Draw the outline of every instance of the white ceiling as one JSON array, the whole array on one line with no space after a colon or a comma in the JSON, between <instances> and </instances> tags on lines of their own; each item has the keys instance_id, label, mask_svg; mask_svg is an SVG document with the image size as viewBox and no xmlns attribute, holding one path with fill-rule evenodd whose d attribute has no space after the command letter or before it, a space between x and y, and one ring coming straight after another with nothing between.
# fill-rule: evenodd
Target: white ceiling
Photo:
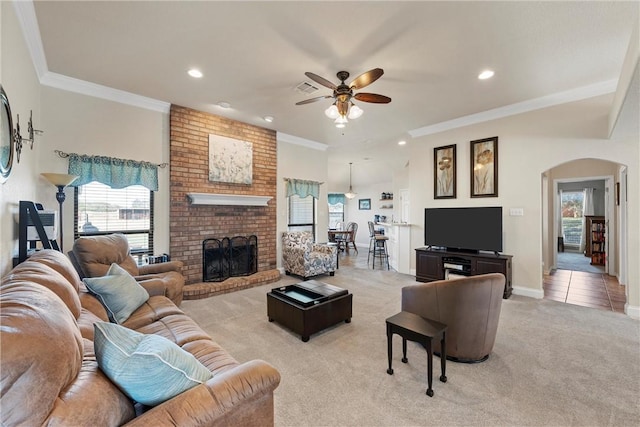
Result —
<instances>
[{"instance_id":1,"label":"white ceiling","mask_svg":"<svg viewBox=\"0 0 640 427\"><path fill-rule=\"evenodd\" d=\"M348 162L354 162L352 182L390 180L390 175L378 172L405 165L408 160L408 150L396 144L402 138L410 144L412 136L430 132L449 121L492 110L507 114L511 105L535 105L535 100L557 93L567 93L574 97L611 92L620 73L634 23L638 20L638 2L381 2L312 2L116 1L88 2L38 1L34 4L48 71L163 101L217 114L328 145L333 184L348 181ZM311 82L304 74L308 70L338 84L336 72L346 69L352 77L379 66L386 74L362 91L382 94L392 98L390 105L359 103L365 114L339 131L323 113L331 100L296 106L299 100L332 93L325 87L307 96L294 90L300 82ZM496 76L483 82L476 77L484 68L494 69ZM205 77L195 80L186 74L192 66L201 70ZM220 101L228 101L233 107L225 111L215 104ZM261 120L264 115L276 117L272 124ZM377 179L368 171L378 169Z\"/></svg>"}]
</instances>

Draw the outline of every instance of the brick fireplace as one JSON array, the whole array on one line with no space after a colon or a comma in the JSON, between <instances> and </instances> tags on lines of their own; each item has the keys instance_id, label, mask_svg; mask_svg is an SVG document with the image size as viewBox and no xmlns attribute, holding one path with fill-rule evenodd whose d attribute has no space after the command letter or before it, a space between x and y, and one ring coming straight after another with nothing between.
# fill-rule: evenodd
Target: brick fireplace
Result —
<instances>
[{"instance_id":1,"label":"brick fireplace","mask_svg":"<svg viewBox=\"0 0 640 427\"><path fill-rule=\"evenodd\" d=\"M277 151L276 133L270 130L184 107L172 105L170 116L170 251L172 258L184 262L183 272L187 284L202 283L203 240L210 238L222 238L228 236L258 236L258 272L276 269L276 197ZM209 133L250 142L253 147L253 184L233 184L208 181ZM249 196L266 196L271 198L265 206L222 205L216 204L196 204L188 197L189 193Z\"/></svg>"}]
</instances>

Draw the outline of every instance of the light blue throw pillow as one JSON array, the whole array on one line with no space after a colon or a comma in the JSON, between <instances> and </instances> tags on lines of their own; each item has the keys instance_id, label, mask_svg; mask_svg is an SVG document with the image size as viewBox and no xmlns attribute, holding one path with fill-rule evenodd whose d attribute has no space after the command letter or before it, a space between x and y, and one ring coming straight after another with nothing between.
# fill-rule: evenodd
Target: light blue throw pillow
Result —
<instances>
[{"instance_id":1,"label":"light blue throw pillow","mask_svg":"<svg viewBox=\"0 0 640 427\"><path fill-rule=\"evenodd\" d=\"M164 337L152 334L146 335L112 323L96 322L94 326L94 347L98 365L108 378L133 400L148 406L155 406L212 378L212 373L192 355Z\"/></svg>"},{"instance_id":2,"label":"light blue throw pillow","mask_svg":"<svg viewBox=\"0 0 640 427\"><path fill-rule=\"evenodd\" d=\"M82 279L90 293L97 297L106 309L110 321L116 323L120 324L128 319L132 313L149 299L149 294L129 273L117 264L113 263L109 269L106 276Z\"/></svg>"}]
</instances>

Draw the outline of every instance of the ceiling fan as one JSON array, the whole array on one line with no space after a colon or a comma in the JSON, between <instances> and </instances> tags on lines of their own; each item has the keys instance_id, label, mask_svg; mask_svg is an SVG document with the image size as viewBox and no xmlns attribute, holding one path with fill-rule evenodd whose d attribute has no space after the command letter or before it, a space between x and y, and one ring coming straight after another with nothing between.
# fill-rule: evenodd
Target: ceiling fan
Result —
<instances>
[{"instance_id":1,"label":"ceiling fan","mask_svg":"<svg viewBox=\"0 0 640 427\"><path fill-rule=\"evenodd\" d=\"M328 117L335 120L336 127L343 128L348 121L347 118L352 119L358 118L363 114L363 110L353 103L353 99L364 102L375 103L391 103L391 98L383 95L362 92L354 94L354 90L359 90L369 85L374 82L383 75L384 71L380 68L376 68L362 74L352 81L349 85L345 84L345 80L349 77L348 71L338 71L337 76L341 83L337 85L322 77L310 72L306 72L305 75L316 82L332 90L334 94L312 98L298 102L296 105L301 105L315 102L322 99L335 98L334 103L324 112Z\"/></svg>"}]
</instances>

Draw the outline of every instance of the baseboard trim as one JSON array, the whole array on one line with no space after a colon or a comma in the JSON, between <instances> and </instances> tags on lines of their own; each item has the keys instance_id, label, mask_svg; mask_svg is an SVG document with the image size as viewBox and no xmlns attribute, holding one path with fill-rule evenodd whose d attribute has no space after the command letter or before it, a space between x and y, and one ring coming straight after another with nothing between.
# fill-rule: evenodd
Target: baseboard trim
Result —
<instances>
[{"instance_id":1,"label":"baseboard trim","mask_svg":"<svg viewBox=\"0 0 640 427\"><path fill-rule=\"evenodd\" d=\"M544 297L544 291L541 289L538 290L529 288L517 287L513 287L513 294L523 296L539 299L543 299Z\"/></svg>"},{"instance_id":2,"label":"baseboard trim","mask_svg":"<svg viewBox=\"0 0 640 427\"><path fill-rule=\"evenodd\" d=\"M625 304L625 313L630 317L637 320L640 320L640 306L631 306L627 304Z\"/></svg>"}]
</instances>

